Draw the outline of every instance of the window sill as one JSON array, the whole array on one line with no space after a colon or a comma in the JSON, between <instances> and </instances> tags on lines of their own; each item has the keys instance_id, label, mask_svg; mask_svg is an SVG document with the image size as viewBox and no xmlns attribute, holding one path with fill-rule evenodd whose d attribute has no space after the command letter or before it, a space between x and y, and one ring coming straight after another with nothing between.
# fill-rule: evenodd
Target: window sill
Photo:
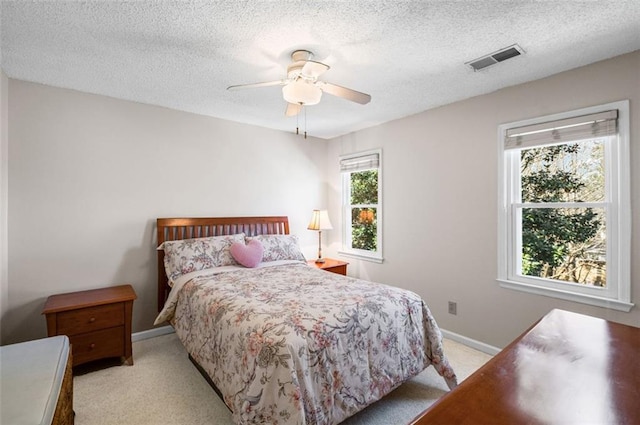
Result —
<instances>
[{"instance_id":1,"label":"window sill","mask_svg":"<svg viewBox=\"0 0 640 425\"><path fill-rule=\"evenodd\" d=\"M382 264L380 263L383 263L383 258L381 257L377 257L360 254L355 253L346 251L338 251L339 255L351 258Z\"/></svg>"},{"instance_id":2,"label":"window sill","mask_svg":"<svg viewBox=\"0 0 640 425\"><path fill-rule=\"evenodd\" d=\"M497 280L501 287L534 294L576 302L625 312L629 312L635 305L632 303L613 299L581 294L543 287L508 280L498 279Z\"/></svg>"}]
</instances>

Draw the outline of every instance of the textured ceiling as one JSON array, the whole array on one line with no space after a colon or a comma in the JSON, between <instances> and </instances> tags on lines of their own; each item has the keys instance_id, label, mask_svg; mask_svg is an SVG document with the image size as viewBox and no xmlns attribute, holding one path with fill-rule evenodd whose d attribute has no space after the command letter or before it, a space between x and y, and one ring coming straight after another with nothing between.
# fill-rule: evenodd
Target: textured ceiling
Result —
<instances>
[{"instance_id":1,"label":"textured ceiling","mask_svg":"<svg viewBox=\"0 0 640 425\"><path fill-rule=\"evenodd\" d=\"M171 108L286 131L294 131L297 119L284 117L285 104L279 86L227 92L226 86L283 79L293 49L306 49L315 53L314 59L332 66L320 79L370 94L373 100L364 106L325 94L320 104L306 108L306 125L309 135L330 138L439 106L640 49L640 0L505 1L385 1L371 0L345 1L55 1L1 1L1 65L8 77ZM527 53L476 73L464 63L516 43ZM304 114L299 116L303 128Z\"/></svg>"}]
</instances>

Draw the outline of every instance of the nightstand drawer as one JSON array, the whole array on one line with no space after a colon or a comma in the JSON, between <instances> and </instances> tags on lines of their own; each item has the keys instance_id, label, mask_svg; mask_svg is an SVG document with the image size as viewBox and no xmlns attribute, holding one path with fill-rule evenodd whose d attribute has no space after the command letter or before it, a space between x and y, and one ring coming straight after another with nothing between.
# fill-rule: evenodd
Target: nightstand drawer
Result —
<instances>
[{"instance_id":1,"label":"nightstand drawer","mask_svg":"<svg viewBox=\"0 0 640 425\"><path fill-rule=\"evenodd\" d=\"M116 303L68 311L57 313L57 330L58 334L64 334L69 336L122 325L124 324L124 303Z\"/></svg>"},{"instance_id":2,"label":"nightstand drawer","mask_svg":"<svg viewBox=\"0 0 640 425\"><path fill-rule=\"evenodd\" d=\"M326 270L326 271L346 276L347 272L347 265L339 265L341 266L336 266L324 269Z\"/></svg>"},{"instance_id":3,"label":"nightstand drawer","mask_svg":"<svg viewBox=\"0 0 640 425\"><path fill-rule=\"evenodd\" d=\"M73 359L74 366L79 364L98 359L121 356L124 351L125 334L123 325L116 327L69 337L72 349Z\"/></svg>"}]
</instances>

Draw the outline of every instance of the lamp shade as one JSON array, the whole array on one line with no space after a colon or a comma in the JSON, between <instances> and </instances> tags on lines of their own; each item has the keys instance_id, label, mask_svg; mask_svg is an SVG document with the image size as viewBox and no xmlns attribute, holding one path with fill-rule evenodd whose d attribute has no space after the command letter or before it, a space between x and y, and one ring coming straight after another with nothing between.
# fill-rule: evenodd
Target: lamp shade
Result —
<instances>
[{"instance_id":1,"label":"lamp shade","mask_svg":"<svg viewBox=\"0 0 640 425\"><path fill-rule=\"evenodd\" d=\"M322 96L322 90L315 86L302 80L297 80L282 87L283 96L286 101L293 104L312 105L319 103Z\"/></svg>"},{"instance_id":2,"label":"lamp shade","mask_svg":"<svg viewBox=\"0 0 640 425\"><path fill-rule=\"evenodd\" d=\"M308 230L329 230L333 229L330 221L328 215L327 210L313 210L312 218L308 226Z\"/></svg>"}]
</instances>

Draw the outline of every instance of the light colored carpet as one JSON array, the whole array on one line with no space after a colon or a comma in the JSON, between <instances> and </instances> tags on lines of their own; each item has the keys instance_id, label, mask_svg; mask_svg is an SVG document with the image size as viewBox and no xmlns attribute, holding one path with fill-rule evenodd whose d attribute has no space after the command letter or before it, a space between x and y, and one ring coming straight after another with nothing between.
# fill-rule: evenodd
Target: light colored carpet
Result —
<instances>
[{"instance_id":1,"label":"light colored carpet","mask_svg":"<svg viewBox=\"0 0 640 425\"><path fill-rule=\"evenodd\" d=\"M187 354L174 333L133 343L134 366L114 366L74 376L74 407L76 425L179 425L233 425L230 412L189 360ZM344 425L377 425L406 424L446 392L447 388L444 380L430 367L416 377L404 384L386 397L345 421ZM445 340L445 351L460 381L468 376L492 357L491 356L450 340Z\"/></svg>"}]
</instances>

